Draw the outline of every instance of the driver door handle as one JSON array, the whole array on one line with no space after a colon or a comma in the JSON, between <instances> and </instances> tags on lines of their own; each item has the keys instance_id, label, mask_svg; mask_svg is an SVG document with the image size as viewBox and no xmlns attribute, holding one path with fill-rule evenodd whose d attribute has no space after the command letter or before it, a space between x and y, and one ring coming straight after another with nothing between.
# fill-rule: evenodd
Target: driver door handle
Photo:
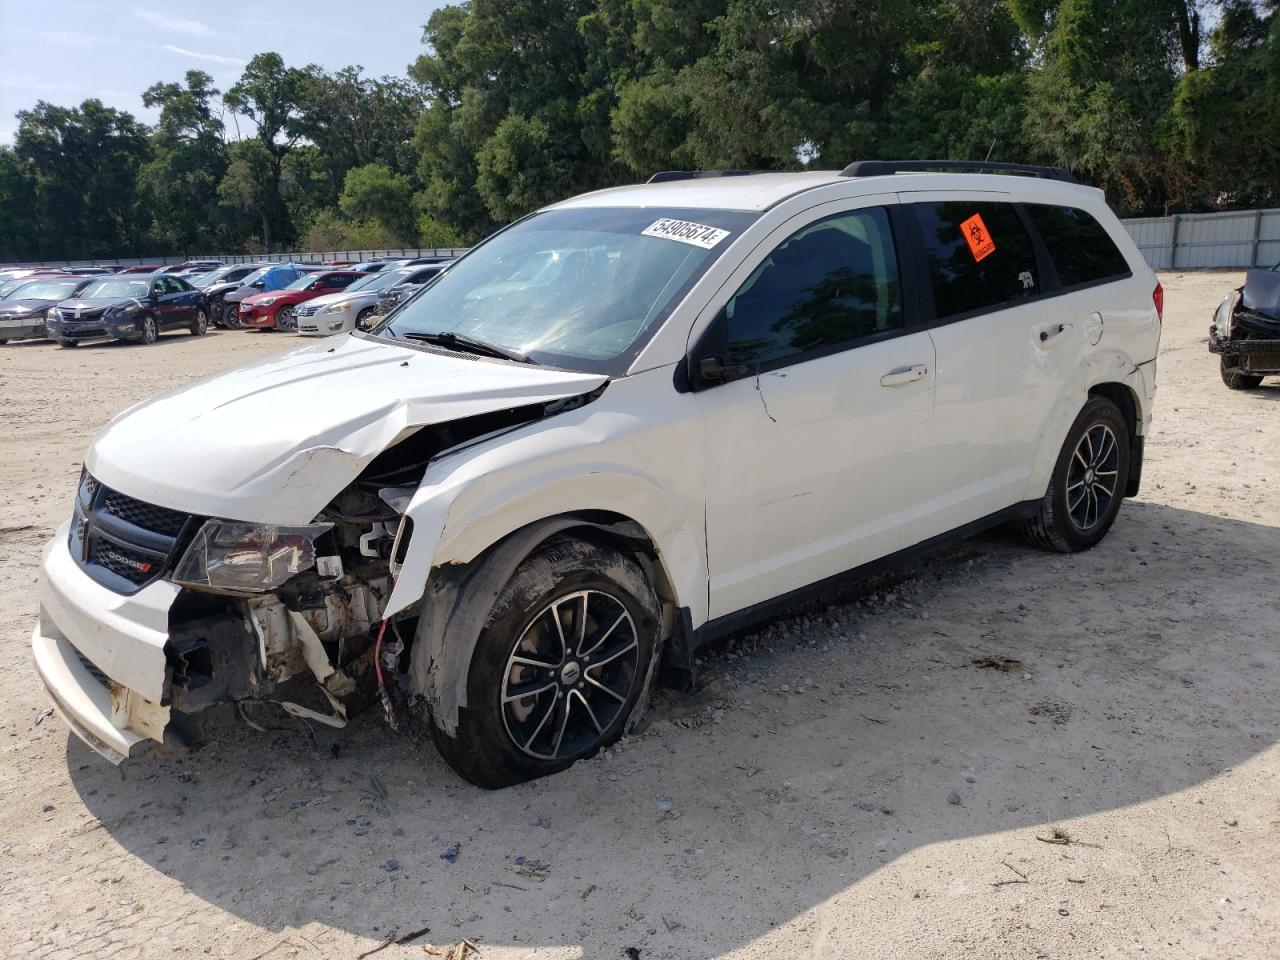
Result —
<instances>
[{"instance_id":1,"label":"driver door handle","mask_svg":"<svg viewBox=\"0 0 1280 960\"><path fill-rule=\"evenodd\" d=\"M920 380L927 376L929 371L926 364L913 364L908 366L896 368L883 375L880 379L880 386L885 387L897 387Z\"/></svg>"}]
</instances>

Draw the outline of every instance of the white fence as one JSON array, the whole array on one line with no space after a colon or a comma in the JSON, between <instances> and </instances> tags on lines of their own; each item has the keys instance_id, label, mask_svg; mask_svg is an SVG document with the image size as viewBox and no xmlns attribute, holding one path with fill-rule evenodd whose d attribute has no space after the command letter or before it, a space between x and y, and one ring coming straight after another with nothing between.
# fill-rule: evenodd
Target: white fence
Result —
<instances>
[{"instance_id":1,"label":"white fence","mask_svg":"<svg viewBox=\"0 0 1280 960\"><path fill-rule=\"evenodd\" d=\"M1186 214L1160 218L1136 218L1122 221L1150 265L1155 269L1205 269L1271 266L1280 261L1280 209L1203 214Z\"/></svg>"}]
</instances>

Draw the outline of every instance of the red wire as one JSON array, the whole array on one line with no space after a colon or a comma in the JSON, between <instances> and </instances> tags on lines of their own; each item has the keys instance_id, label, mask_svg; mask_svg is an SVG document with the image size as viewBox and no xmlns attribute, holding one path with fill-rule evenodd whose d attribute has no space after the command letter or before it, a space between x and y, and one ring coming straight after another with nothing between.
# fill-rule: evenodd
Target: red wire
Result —
<instances>
[{"instance_id":1,"label":"red wire","mask_svg":"<svg viewBox=\"0 0 1280 960\"><path fill-rule=\"evenodd\" d=\"M381 623L377 636L375 646L375 669L378 686L380 690L384 687L384 683L380 663L380 653L384 635L388 620L384 619Z\"/></svg>"}]
</instances>

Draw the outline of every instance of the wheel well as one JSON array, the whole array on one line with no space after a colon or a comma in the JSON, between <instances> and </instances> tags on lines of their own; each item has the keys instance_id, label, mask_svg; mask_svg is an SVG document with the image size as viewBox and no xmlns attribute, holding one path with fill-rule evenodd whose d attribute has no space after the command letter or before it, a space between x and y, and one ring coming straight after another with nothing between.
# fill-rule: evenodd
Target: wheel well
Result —
<instances>
[{"instance_id":1,"label":"wheel well","mask_svg":"<svg viewBox=\"0 0 1280 960\"><path fill-rule=\"evenodd\" d=\"M675 686L687 686L684 674L692 669L692 634L688 609L683 606L660 551L652 537L640 523L623 514L606 510L583 510L545 518L507 534L480 554L471 563L476 563L507 541L536 527L546 526L546 534L532 536L522 556L528 556L550 537L568 534L617 549L634 558L645 574L657 595L662 612L662 641L665 683Z\"/></svg>"},{"instance_id":2,"label":"wheel well","mask_svg":"<svg viewBox=\"0 0 1280 960\"><path fill-rule=\"evenodd\" d=\"M1139 491L1142 470L1144 443L1144 439L1139 432L1138 404L1134 392L1124 384L1112 382L1095 385L1089 389L1089 395L1104 397L1112 401L1119 409L1125 421L1130 437L1130 470L1125 495L1129 497L1135 496Z\"/></svg>"},{"instance_id":3,"label":"wheel well","mask_svg":"<svg viewBox=\"0 0 1280 960\"><path fill-rule=\"evenodd\" d=\"M1125 385L1117 382L1110 382L1095 385L1088 390L1089 396L1101 396L1111 400L1120 410L1124 418L1131 437L1137 436L1139 432L1138 427L1137 402L1133 391Z\"/></svg>"}]
</instances>

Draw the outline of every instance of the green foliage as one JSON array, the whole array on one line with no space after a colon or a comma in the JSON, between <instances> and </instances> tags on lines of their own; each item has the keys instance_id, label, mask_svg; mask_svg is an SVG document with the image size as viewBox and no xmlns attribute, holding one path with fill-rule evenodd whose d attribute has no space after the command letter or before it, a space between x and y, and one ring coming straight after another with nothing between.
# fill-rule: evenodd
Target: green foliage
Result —
<instances>
[{"instance_id":1,"label":"green foliage","mask_svg":"<svg viewBox=\"0 0 1280 960\"><path fill-rule=\"evenodd\" d=\"M389 167L379 164L368 164L348 171L345 178L343 190L339 198L339 206L343 214L352 221L377 223L396 238L409 239L416 232L414 228L415 214L413 202L413 185L409 177L394 173Z\"/></svg>"},{"instance_id":2,"label":"green foliage","mask_svg":"<svg viewBox=\"0 0 1280 960\"><path fill-rule=\"evenodd\" d=\"M289 66L276 52L257 53L223 95L201 70L148 88L142 100L160 116L152 129L92 99L73 109L42 102L20 114L16 143L0 153L0 257L29 259L291 247L296 242L336 249L472 243L500 225L565 195L646 178L655 170L720 167L835 168L864 157L979 158L1056 163L1103 187L1123 214L1280 204L1280 20L1274 0L924 0L526 0L472 0L432 11L423 31L424 51L403 76L368 77L358 65L328 73L315 65Z\"/></svg>"}]
</instances>

